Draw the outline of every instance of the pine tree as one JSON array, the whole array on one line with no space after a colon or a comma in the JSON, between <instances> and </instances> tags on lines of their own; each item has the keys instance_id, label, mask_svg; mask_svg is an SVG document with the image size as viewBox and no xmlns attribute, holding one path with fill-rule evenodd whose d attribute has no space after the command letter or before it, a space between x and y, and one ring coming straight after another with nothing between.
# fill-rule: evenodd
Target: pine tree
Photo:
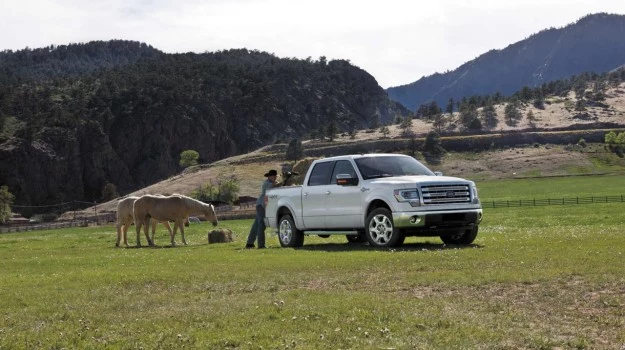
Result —
<instances>
[{"instance_id":1,"label":"pine tree","mask_svg":"<svg viewBox=\"0 0 625 350\"><path fill-rule=\"evenodd\" d=\"M11 206L15 197L14 195L9 192L8 186L5 185L0 187L0 222L4 224L11 218L11 213L12 211Z\"/></svg>"},{"instance_id":2,"label":"pine tree","mask_svg":"<svg viewBox=\"0 0 625 350\"><path fill-rule=\"evenodd\" d=\"M518 103L519 102L515 100L508 103L505 108L504 113L506 121L506 125L507 124L511 126L515 126L519 121L522 117L522 115L519 109Z\"/></svg>"},{"instance_id":3,"label":"pine tree","mask_svg":"<svg viewBox=\"0 0 625 350\"><path fill-rule=\"evenodd\" d=\"M303 150L302 143L300 139L292 139L287 147L286 153L285 156L287 160L292 160L290 161L296 162L300 159L303 158Z\"/></svg>"},{"instance_id":4,"label":"pine tree","mask_svg":"<svg viewBox=\"0 0 625 350\"><path fill-rule=\"evenodd\" d=\"M334 141L334 137L335 138L338 131L338 130L334 121L333 120L328 124L327 128L327 132L326 134L329 140L330 141Z\"/></svg>"},{"instance_id":5,"label":"pine tree","mask_svg":"<svg viewBox=\"0 0 625 350\"><path fill-rule=\"evenodd\" d=\"M412 126L412 119L410 116L406 116L403 120L400 125L400 127L402 130L403 135L406 136L410 134Z\"/></svg>"},{"instance_id":6,"label":"pine tree","mask_svg":"<svg viewBox=\"0 0 625 350\"><path fill-rule=\"evenodd\" d=\"M378 128L380 125L380 118L378 114L374 114L371 118L369 122L369 128L373 130Z\"/></svg>"},{"instance_id":7,"label":"pine tree","mask_svg":"<svg viewBox=\"0 0 625 350\"><path fill-rule=\"evenodd\" d=\"M446 108L445 112L451 116L453 115L454 106L454 102L453 98L450 98L446 107Z\"/></svg>"},{"instance_id":8,"label":"pine tree","mask_svg":"<svg viewBox=\"0 0 625 350\"><path fill-rule=\"evenodd\" d=\"M491 103L488 103L481 111L481 115L483 123L483 125L487 128L488 128L492 129L496 127L498 123L497 115L496 111L494 107Z\"/></svg>"},{"instance_id":9,"label":"pine tree","mask_svg":"<svg viewBox=\"0 0 625 350\"><path fill-rule=\"evenodd\" d=\"M115 185L109 182L107 182L104 186L102 190L102 200L107 201L109 201L119 197L119 193L118 193Z\"/></svg>"},{"instance_id":10,"label":"pine tree","mask_svg":"<svg viewBox=\"0 0 625 350\"><path fill-rule=\"evenodd\" d=\"M528 120L528 124L533 128L535 128L535 122L537 119L532 111L533 110L528 110L528 111L526 115L526 119Z\"/></svg>"},{"instance_id":11,"label":"pine tree","mask_svg":"<svg viewBox=\"0 0 625 350\"><path fill-rule=\"evenodd\" d=\"M459 121L464 128L469 129L477 128L476 119L479 123L478 115L477 111L475 106L471 104L465 104L460 112ZM481 127L481 123L478 124L480 129Z\"/></svg>"},{"instance_id":12,"label":"pine tree","mask_svg":"<svg viewBox=\"0 0 625 350\"><path fill-rule=\"evenodd\" d=\"M433 127L436 131L436 132L440 133L442 132L446 122L446 120L443 114L441 112L434 117L433 123Z\"/></svg>"},{"instance_id":13,"label":"pine tree","mask_svg":"<svg viewBox=\"0 0 625 350\"><path fill-rule=\"evenodd\" d=\"M382 132L383 138L387 138L390 133L388 126L384 125L380 128L380 130L381 134Z\"/></svg>"}]
</instances>

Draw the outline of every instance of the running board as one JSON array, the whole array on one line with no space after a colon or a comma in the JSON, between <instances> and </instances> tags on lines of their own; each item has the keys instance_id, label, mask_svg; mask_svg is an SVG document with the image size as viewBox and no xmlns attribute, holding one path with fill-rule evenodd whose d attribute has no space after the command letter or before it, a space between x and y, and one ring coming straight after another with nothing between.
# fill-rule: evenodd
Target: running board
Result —
<instances>
[{"instance_id":1,"label":"running board","mask_svg":"<svg viewBox=\"0 0 625 350\"><path fill-rule=\"evenodd\" d=\"M358 231L304 231L303 233L306 235L358 235Z\"/></svg>"}]
</instances>

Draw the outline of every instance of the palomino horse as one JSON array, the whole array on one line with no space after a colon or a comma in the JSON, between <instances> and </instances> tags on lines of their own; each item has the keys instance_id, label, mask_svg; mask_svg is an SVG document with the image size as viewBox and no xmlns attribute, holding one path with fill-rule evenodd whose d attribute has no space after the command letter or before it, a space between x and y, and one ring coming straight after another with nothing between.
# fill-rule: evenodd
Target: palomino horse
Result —
<instances>
[{"instance_id":1,"label":"palomino horse","mask_svg":"<svg viewBox=\"0 0 625 350\"><path fill-rule=\"evenodd\" d=\"M178 228L180 228L183 244L187 244L184 234L184 221L192 214L203 214L207 220L212 222L215 227L218 223L217 217L213 205L204 203L189 197L181 195L173 195L168 197L149 195L144 195L134 202L133 208L137 237L137 246L140 246L140 228L145 225L144 231L148 242L152 244L148 236L148 228L150 219L161 221L175 221L173 232L171 235L171 244L175 246L175 235Z\"/></svg>"},{"instance_id":2,"label":"palomino horse","mask_svg":"<svg viewBox=\"0 0 625 350\"><path fill-rule=\"evenodd\" d=\"M128 246L127 239L127 232L129 227L133 222L134 219L133 214L133 204L139 197L130 196L123 199L118 202L117 211L117 236L116 247L118 247L122 241L125 246ZM153 246L156 228L158 222L156 220L151 223L152 231L151 244L149 238L148 241L149 244ZM171 226L168 221L160 221L167 229L171 238L172 232ZM188 225L188 217L185 222L185 225Z\"/></svg>"}]
</instances>

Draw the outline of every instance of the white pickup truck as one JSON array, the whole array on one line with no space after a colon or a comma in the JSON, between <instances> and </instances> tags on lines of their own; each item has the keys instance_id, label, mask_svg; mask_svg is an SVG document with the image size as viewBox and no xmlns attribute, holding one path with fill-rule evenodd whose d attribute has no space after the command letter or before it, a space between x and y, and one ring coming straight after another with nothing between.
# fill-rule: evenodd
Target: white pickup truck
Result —
<instances>
[{"instance_id":1,"label":"white pickup truck","mask_svg":"<svg viewBox=\"0 0 625 350\"><path fill-rule=\"evenodd\" d=\"M298 247L303 244L305 235L317 235L327 237L332 234L345 234L349 242L368 242L373 247L392 247L402 245L406 236L439 236L445 244L470 245L477 236L479 224L482 218L482 210L476 187L473 181L436 174L412 157L398 154L365 154L333 157L314 161L307 172L302 186L280 187L266 191L266 225L277 231L281 247Z\"/></svg>"}]
</instances>

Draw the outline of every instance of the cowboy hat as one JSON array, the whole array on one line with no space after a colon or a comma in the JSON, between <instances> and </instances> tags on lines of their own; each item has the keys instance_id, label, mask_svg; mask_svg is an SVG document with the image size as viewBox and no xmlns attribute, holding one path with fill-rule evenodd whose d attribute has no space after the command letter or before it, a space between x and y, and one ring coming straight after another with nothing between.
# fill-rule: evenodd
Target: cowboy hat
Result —
<instances>
[{"instance_id":1,"label":"cowboy hat","mask_svg":"<svg viewBox=\"0 0 625 350\"><path fill-rule=\"evenodd\" d=\"M271 170L267 173L263 175L266 177L273 176L277 176L277 171L272 169L273 170Z\"/></svg>"}]
</instances>

